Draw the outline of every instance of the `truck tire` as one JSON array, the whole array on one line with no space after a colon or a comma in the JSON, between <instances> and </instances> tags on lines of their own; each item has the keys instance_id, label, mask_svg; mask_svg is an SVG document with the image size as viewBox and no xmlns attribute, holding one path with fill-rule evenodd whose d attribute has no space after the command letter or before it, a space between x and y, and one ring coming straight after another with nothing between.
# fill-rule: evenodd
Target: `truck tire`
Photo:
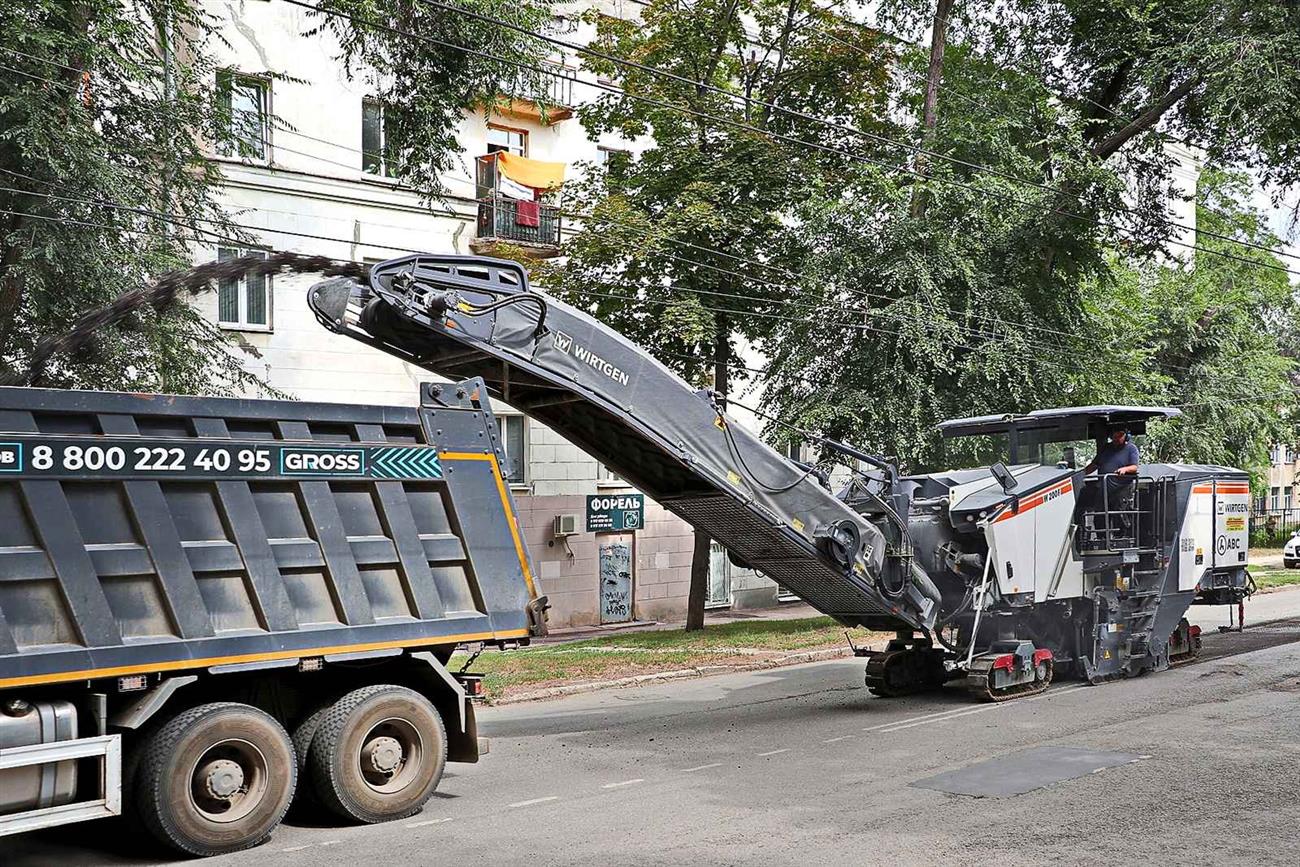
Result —
<instances>
[{"instance_id":1,"label":"truck tire","mask_svg":"<svg viewBox=\"0 0 1300 867\"><path fill-rule=\"evenodd\" d=\"M135 807L145 828L164 845L186 854L206 856L238 851L264 842L281 821L293 797L297 778L297 765L289 735L276 720L264 712L248 705L223 702L202 705L184 712L162 725L140 745L139 767L135 775Z\"/></svg>"},{"instance_id":2,"label":"truck tire","mask_svg":"<svg viewBox=\"0 0 1300 867\"><path fill-rule=\"evenodd\" d=\"M345 819L366 824L405 818L417 812L433 794L445 769L448 741L440 714L425 697L410 689L393 685L375 685L349 692L332 706L322 721L311 744L309 762L316 796L326 808Z\"/></svg>"},{"instance_id":3,"label":"truck tire","mask_svg":"<svg viewBox=\"0 0 1300 867\"><path fill-rule=\"evenodd\" d=\"M325 704L309 714L295 727L291 738L297 765L297 777L300 782L292 806L293 815L299 817L309 815L321 806L313 786L308 783L310 776L308 765L311 745L320 726L326 715L330 710L333 704Z\"/></svg>"}]
</instances>

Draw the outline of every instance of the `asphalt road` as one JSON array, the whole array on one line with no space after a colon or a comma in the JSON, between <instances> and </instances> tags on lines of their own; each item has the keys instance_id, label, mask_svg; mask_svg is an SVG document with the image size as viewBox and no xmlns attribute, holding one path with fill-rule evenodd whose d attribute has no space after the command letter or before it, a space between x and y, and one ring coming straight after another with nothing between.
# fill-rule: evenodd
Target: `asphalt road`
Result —
<instances>
[{"instance_id":1,"label":"asphalt road","mask_svg":"<svg viewBox=\"0 0 1300 867\"><path fill-rule=\"evenodd\" d=\"M1300 619L1223 636L1208 629L1203 660L1164 673L1097 687L1061 682L1042 696L996 705L972 704L959 690L902 700L875 699L862 686L860 663L847 660L590 694L483 711L481 731L493 738L492 753L476 766L452 765L438 797L419 815L402 823L371 827L286 826L259 849L205 862L216 865L377 864L906 864L1219 863L1294 865L1300 856ZM1011 797L972 797L913 786L923 778L1042 747L1070 747L1129 754L1115 767ZM0 862L9 867L56 864L148 864L149 859L114 827L89 825L0 842Z\"/></svg>"}]
</instances>

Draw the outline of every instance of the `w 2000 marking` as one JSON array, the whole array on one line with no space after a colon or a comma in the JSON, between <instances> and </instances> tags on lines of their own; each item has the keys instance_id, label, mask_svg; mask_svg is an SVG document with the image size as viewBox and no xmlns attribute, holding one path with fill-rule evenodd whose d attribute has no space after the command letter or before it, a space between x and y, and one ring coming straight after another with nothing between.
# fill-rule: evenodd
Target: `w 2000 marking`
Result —
<instances>
[{"instance_id":1,"label":"w 2000 marking","mask_svg":"<svg viewBox=\"0 0 1300 867\"><path fill-rule=\"evenodd\" d=\"M53 478L76 479L109 477L151 479L332 478L359 479L440 479L444 475L435 446L333 446L295 445L261 442L154 440L123 437L15 437L0 443L0 473L11 473L22 478Z\"/></svg>"}]
</instances>

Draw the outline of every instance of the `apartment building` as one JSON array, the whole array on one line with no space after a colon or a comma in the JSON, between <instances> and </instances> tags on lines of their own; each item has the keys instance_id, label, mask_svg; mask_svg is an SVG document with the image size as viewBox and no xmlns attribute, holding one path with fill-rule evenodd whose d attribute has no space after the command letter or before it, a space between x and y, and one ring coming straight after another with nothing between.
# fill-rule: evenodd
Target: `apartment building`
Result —
<instances>
[{"instance_id":1,"label":"apartment building","mask_svg":"<svg viewBox=\"0 0 1300 867\"><path fill-rule=\"evenodd\" d=\"M228 104L232 127L211 156L223 169L225 205L261 249L289 250L359 261L377 261L413 252L491 254L502 241L541 257L555 256L570 228L553 193L521 209L520 180L574 178L639 145L618 139L590 140L571 109L600 94L578 80L576 58L550 57L551 101L560 107L543 114L534 103L513 99L504 108L466 112L459 126L460 161L444 180L451 194L446 200L423 205L415 192L394 181L384 108L342 70L337 44L326 34L304 36L320 23L301 7L262 0L207 4L205 9L221 22L224 44L216 42L218 95ZM580 449L505 405L496 404L512 489L555 626L684 617L692 547L690 527L647 500L636 529L587 531L589 497L636 493ZM203 311L249 349L248 367L276 389L303 400L401 405L416 403L418 382L432 378L429 373L321 329L304 303L310 276L278 275L223 284L199 301ZM777 604L779 589L772 581L733 566L715 547L708 598L713 605L747 607ZM576 22L584 3L561 8L556 27L571 42L592 38L590 26ZM595 0L602 14L633 17L641 7L627 0ZM249 250L221 246L197 251L197 260L235 257Z\"/></svg>"}]
</instances>

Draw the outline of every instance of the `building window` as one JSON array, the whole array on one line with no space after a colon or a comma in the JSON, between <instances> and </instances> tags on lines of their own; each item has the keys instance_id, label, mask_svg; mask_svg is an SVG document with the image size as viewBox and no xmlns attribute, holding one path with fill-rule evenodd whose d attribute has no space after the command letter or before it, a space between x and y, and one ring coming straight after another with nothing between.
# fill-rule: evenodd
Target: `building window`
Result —
<instances>
[{"instance_id":1,"label":"building window","mask_svg":"<svg viewBox=\"0 0 1300 867\"><path fill-rule=\"evenodd\" d=\"M1283 491L1284 495L1284 499L1283 508L1290 510L1293 506L1293 486L1286 486Z\"/></svg>"},{"instance_id":2,"label":"building window","mask_svg":"<svg viewBox=\"0 0 1300 867\"><path fill-rule=\"evenodd\" d=\"M489 124L487 136L487 153L507 152L522 157L526 157L528 152L528 131Z\"/></svg>"},{"instance_id":3,"label":"building window","mask_svg":"<svg viewBox=\"0 0 1300 867\"><path fill-rule=\"evenodd\" d=\"M598 150L597 163L605 173L625 171L630 163L632 155L629 150L600 146Z\"/></svg>"},{"instance_id":4,"label":"building window","mask_svg":"<svg viewBox=\"0 0 1300 867\"><path fill-rule=\"evenodd\" d=\"M217 141L218 152L224 156L261 161L269 161L269 80L228 70L224 70L217 73L218 124Z\"/></svg>"},{"instance_id":5,"label":"building window","mask_svg":"<svg viewBox=\"0 0 1300 867\"><path fill-rule=\"evenodd\" d=\"M497 420L501 442L506 460L503 469L507 482L514 485L526 484L526 418L521 415L498 415Z\"/></svg>"},{"instance_id":6,"label":"building window","mask_svg":"<svg viewBox=\"0 0 1300 867\"><path fill-rule=\"evenodd\" d=\"M262 331L271 331L271 276L249 273L237 279L226 279L218 281L218 322L223 327L234 329ZM266 258L265 251L220 247L218 251L218 260L224 261L251 254Z\"/></svg>"},{"instance_id":7,"label":"building window","mask_svg":"<svg viewBox=\"0 0 1300 867\"><path fill-rule=\"evenodd\" d=\"M370 98L362 101L362 168L367 173L397 178L401 153L397 110Z\"/></svg>"},{"instance_id":8,"label":"building window","mask_svg":"<svg viewBox=\"0 0 1300 867\"><path fill-rule=\"evenodd\" d=\"M1275 486L1270 488L1270 511L1277 511L1280 506L1279 500L1280 488Z\"/></svg>"}]
</instances>

